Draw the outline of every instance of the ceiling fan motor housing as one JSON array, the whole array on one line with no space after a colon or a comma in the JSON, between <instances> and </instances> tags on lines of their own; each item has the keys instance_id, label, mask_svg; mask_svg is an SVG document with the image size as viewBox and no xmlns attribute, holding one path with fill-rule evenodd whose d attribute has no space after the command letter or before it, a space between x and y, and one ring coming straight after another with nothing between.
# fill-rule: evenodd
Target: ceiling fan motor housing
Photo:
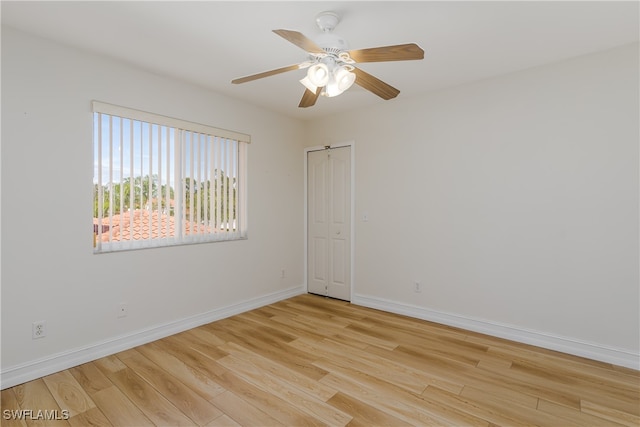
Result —
<instances>
[{"instance_id":1,"label":"ceiling fan motor housing","mask_svg":"<svg viewBox=\"0 0 640 427\"><path fill-rule=\"evenodd\" d=\"M349 48L347 41L339 35L329 32L324 32L316 37L315 41L318 46L329 53L338 54L343 51L348 50Z\"/></svg>"},{"instance_id":2,"label":"ceiling fan motor housing","mask_svg":"<svg viewBox=\"0 0 640 427\"><path fill-rule=\"evenodd\" d=\"M340 17L337 13L330 11L325 11L320 13L316 17L316 23L322 32L321 34L316 37L315 41L318 46L329 53L337 55L341 52L348 49L349 47L345 39L332 32L340 21Z\"/></svg>"}]
</instances>

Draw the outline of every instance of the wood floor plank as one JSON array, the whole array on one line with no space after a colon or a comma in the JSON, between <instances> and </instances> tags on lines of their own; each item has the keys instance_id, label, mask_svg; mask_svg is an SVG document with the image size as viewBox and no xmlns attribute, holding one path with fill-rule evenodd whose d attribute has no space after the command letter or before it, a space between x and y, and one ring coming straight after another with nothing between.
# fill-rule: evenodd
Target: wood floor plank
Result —
<instances>
[{"instance_id":1,"label":"wood floor plank","mask_svg":"<svg viewBox=\"0 0 640 427\"><path fill-rule=\"evenodd\" d=\"M299 374L307 376L312 379L317 380L324 376L326 372L312 364L313 358L310 359L308 353L298 351L288 346L288 342L279 342L267 339L263 336L260 336L258 331L253 331L253 333L249 333L243 336L239 334L229 341L236 342L242 346L248 348L256 353L268 358L280 360Z\"/></svg>"},{"instance_id":2,"label":"wood floor plank","mask_svg":"<svg viewBox=\"0 0 640 427\"><path fill-rule=\"evenodd\" d=\"M591 371L596 371L601 370L612 373L618 371L615 366L602 362L588 359L551 350L481 334L470 333L467 338L468 341L474 342L490 346L488 353L500 357L517 362L527 362L538 363L543 365L559 363L569 369ZM631 371L635 373L633 381L636 382L640 371Z\"/></svg>"},{"instance_id":3,"label":"wood floor plank","mask_svg":"<svg viewBox=\"0 0 640 427\"><path fill-rule=\"evenodd\" d=\"M320 420L329 425L340 426L346 425L352 418L351 416L330 406L318 398L309 394L292 384L260 369L247 360L234 355L230 355L218 361L237 375L255 385L263 390L267 391L282 399L291 403L307 414Z\"/></svg>"},{"instance_id":4,"label":"wood floor plank","mask_svg":"<svg viewBox=\"0 0 640 427\"><path fill-rule=\"evenodd\" d=\"M80 385L69 371L63 371L44 377L43 379L52 395L60 407L68 410L71 417L81 414L95 407L95 404L81 385Z\"/></svg>"},{"instance_id":5,"label":"wood floor plank","mask_svg":"<svg viewBox=\"0 0 640 427\"><path fill-rule=\"evenodd\" d=\"M366 320L365 315L354 310L352 305L343 301L336 300L310 295L301 295L299 298L286 300L284 304L286 308L282 313L286 316L288 312L291 308L295 308L297 312L305 315L309 314L311 309L317 315L339 322L337 324L349 324L369 328L373 328L376 324Z\"/></svg>"},{"instance_id":6,"label":"wood floor plank","mask_svg":"<svg viewBox=\"0 0 640 427\"><path fill-rule=\"evenodd\" d=\"M300 328L303 328L310 333L319 335L325 337L332 336L343 331L347 325L334 322L329 318L318 318L308 314L300 313L294 316L275 316L282 321L280 323L285 324L288 322L295 325Z\"/></svg>"},{"instance_id":7,"label":"wood floor plank","mask_svg":"<svg viewBox=\"0 0 640 427\"><path fill-rule=\"evenodd\" d=\"M95 407L88 410L77 415L73 416L69 418L69 424L73 427L110 427L114 425L105 417L101 410Z\"/></svg>"},{"instance_id":8,"label":"wood floor plank","mask_svg":"<svg viewBox=\"0 0 640 427\"><path fill-rule=\"evenodd\" d=\"M361 401L342 392L338 392L328 400L329 404L345 412L353 415L354 419L349 423L349 427L394 426L392 427L411 426L413 425L397 418L375 407Z\"/></svg>"},{"instance_id":9,"label":"wood floor plank","mask_svg":"<svg viewBox=\"0 0 640 427\"><path fill-rule=\"evenodd\" d=\"M484 359L479 361L476 367L483 369L488 369L495 370L500 369L507 370L512 367L513 362L509 360L498 359L494 359L488 358L490 359Z\"/></svg>"},{"instance_id":10,"label":"wood floor plank","mask_svg":"<svg viewBox=\"0 0 640 427\"><path fill-rule=\"evenodd\" d=\"M205 341L198 336L201 334L193 333L190 331L186 331L168 338L170 339L167 340L173 342L186 349L194 350L210 359L216 360L225 356L227 354L220 350L215 343ZM208 333L208 336L214 336L216 335ZM216 342L218 339L216 336Z\"/></svg>"},{"instance_id":11,"label":"wood floor plank","mask_svg":"<svg viewBox=\"0 0 640 427\"><path fill-rule=\"evenodd\" d=\"M304 335L316 339L321 339L331 335L325 331L318 331L318 330L298 323L290 317L282 316L273 316L267 321L263 321L275 328L278 328L284 331L297 336Z\"/></svg>"},{"instance_id":12,"label":"wood floor plank","mask_svg":"<svg viewBox=\"0 0 640 427\"><path fill-rule=\"evenodd\" d=\"M311 310L319 316L330 317L343 317L347 318L351 321L363 321L367 315L378 310L357 306L363 310L354 309L356 306L346 301L339 300L310 294L306 294L280 302L288 309L293 307L307 315Z\"/></svg>"},{"instance_id":13,"label":"wood floor plank","mask_svg":"<svg viewBox=\"0 0 640 427\"><path fill-rule=\"evenodd\" d=\"M414 401L407 403L404 398L412 400L410 395L404 395L398 396L397 393L381 390L387 387L386 385L381 385L377 388L372 386L370 382L358 380L350 376L341 375L340 372L327 374L321 381L326 384L340 389L342 393L359 400L392 416L412 425L419 426L423 425L428 426L455 425L455 421L460 425L470 425L487 426L489 424L481 421L461 423L459 419L448 419L437 414L432 413L425 409L423 404L418 404Z\"/></svg>"},{"instance_id":14,"label":"wood floor plank","mask_svg":"<svg viewBox=\"0 0 640 427\"><path fill-rule=\"evenodd\" d=\"M264 412L286 426L300 426L319 427L327 425L314 417L308 415L298 409L296 405L286 401L275 395L258 387L238 376L232 372L228 371L217 379L225 388L254 407Z\"/></svg>"},{"instance_id":15,"label":"wood floor plank","mask_svg":"<svg viewBox=\"0 0 640 427\"><path fill-rule=\"evenodd\" d=\"M376 324L376 327L388 328L391 330L399 330L405 333L412 334L419 338L432 337L448 337L460 339L464 339L468 336L469 332L461 329L419 319L359 306L349 306L356 312L361 312L365 320Z\"/></svg>"},{"instance_id":16,"label":"wood floor plank","mask_svg":"<svg viewBox=\"0 0 640 427\"><path fill-rule=\"evenodd\" d=\"M177 408L166 398L156 390L134 371L129 368L125 368L114 373L109 376L111 380L129 400L135 404L155 425L178 426L193 426L195 423Z\"/></svg>"},{"instance_id":17,"label":"wood floor plank","mask_svg":"<svg viewBox=\"0 0 640 427\"><path fill-rule=\"evenodd\" d=\"M510 368L508 373L501 371L497 372L493 372L494 376L500 376L512 382L513 386L522 389L528 389L530 393L535 393L535 395L543 399L557 402L576 409L580 409L580 402L581 396L590 396L592 391L588 389L579 390L575 381L570 375L559 376L549 375L546 372L538 370L520 369L515 365ZM622 401L614 398L610 398L609 403L619 407L625 407L632 411L637 410L637 404L630 405L629 403L635 399L629 395L629 401Z\"/></svg>"},{"instance_id":18,"label":"wood floor plank","mask_svg":"<svg viewBox=\"0 0 640 427\"><path fill-rule=\"evenodd\" d=\"M155 424L131 401L115 386L110 387L96 392L93 396L94 401L113 426L138 426L142 427L151 426Z\"/></svg>"},{"instance_id":19,"label":"wood floor plank","mask_svg":"<svg viewBox=\"0 0 640 427\"><path fill-rule=\"evenodd\" d=\"M462 340L443 337L444 338L424 338L401 342L399 346L405 349L415 351L419 353L425 353L445 359L459 362L471 366L477 366L479 362L490 358L486 355L487 347L478 345L473 343L469 343Z\"/></svg>"},{"instance_id":20,"label":"wood floor plank","mask_svg":"<svg viewBox=\"0 0 640 427\"><path fill-rule=\"evenodd\" d=\"M428 387L422 395L426 402L432 404L436 402L446 407L456 408L457 410L483 420L490 425L513 426L531 426L531 422L514 415L511 410L496 409L493 405L487 405L473 399L466 397L464 391L458 395L450 393L444 390L433 387ZM503 402L500 408L509 408L512 404L509 402ZM489 400L492 403L496 400ZM538 425L536 422L532 425Z\"/></svg>"},{"instance_id":21,"label":"wood floor plank","mask_svg":"<svg viewBox=\"0 0 640 427\"><path fill-rule=\"evenodd\" d=\"M424 360L420 358L416 358L405 354L396 349L391 351L374 347L366 349L371 353L411 368L422 372L428 386L438 387L444 390L457 394L464 388L465 382L458 377L452 376L444 373L433 364L428 363L428 360Z\"/></svg>"},{"instance_id":22,"label":"wood floor plank","mask_svg":"<svg viewBox=\"0 0 640 427\"><path fill-rule=\"evenodd\" d=\"M498 387L492 384L487 383L484 387L480 388L477 386L467 385L457 394L464 397L471 397L480 396L483 394L488 394L495 398L498 398L506 405L513 403L519 406L527 407L535 410L539 404L539 398L534 396L509 389ZM429 391L433 391L432 387Z\"/></svg>"},{"instance_id":23,"label":"wood floor plank","mask_svg":"<svg viewBox=\"0 0 640 427\"><path fill-rule=\"evenodd\" d=\"M601 417L592 415L586 412L584 412L555 403L540 399L537 408L540 411L552 415L558 419L558 423L569 424L577 424L582 426L599 427L619 427L623 425Z\"/></svg>"},{"instance_id":24,"label":"wood floor plank","mask_svg":"<svg viewBox=\"0 0 640 427\"><path fill-rule=\"evenodd\" d=\"M443 381L472 386L481 389L491 386L498 390L504 390L503 394L518 393L535 397L546 398L551 401L556 401L571 407L579 408L579 401L576 397L546 386L545 382L528 383L521 378L515 378L508 373L503 372L502 368L492 371L486 369L486 367L478 368L436 355L421 352L417 350L411 350L400 347L395 350L396 358L411 366L428 370L434 378Z\"/></svg>"},{"instance_id":25,"label":"wood floor plank","mask_svg":"<svg viewBox=\"0 0 640 427\"><path fill-rule=\"evenodd\" d=\"M635 427L640 426L640 417L634 414L616 409L602 404L585 400L581 400L581 411L587 414L594 415L600 418L630 427Z\"/></svg>"},{"instance_id":26,"label":"wood floor plank","mask_svg":"<svg viewBox=\"0 0 640 427\"><path fill-rule=\"evenodd\" d=\"M234 329L234 323L228 318L217 321L203 325L200 328L208 331L212 333L220 339L225 342L234 341L240 337L244 336L246 334L250 334L250 328L246 327L240 328L236 325Z\"/></svg>"},{"instance_id":27,"label":"wood floor plank","mask_svg":"<svg viewBox=\"0 0 640 427\"><path fill-rule=\"evenodd\" d=\"M0 396L0 408L2 412L2 425L6 427L26 427L26 423L21 414L21 409L19 405L13 389L6 389L1 391Z\"/></svg>"},{"instance_id":28,"label":"wood floor plank","mask_svg":"<svg viewBox=\"0 0 640 427\"><path fill-rule=\"evenodd\" d=\"M108 374L117 372L126 368L126 367L115 355L111 355L106 357L99 359L93 362L96 367L104 374L108 377Z\"/></svg>"},{"instance_id":29,"label":"wood floor plank","mask_svg":"<svg viewBox=\"0 0 640 427\"><path fill-rule=\"evenodd\" d=\"M333 360L344 366L383 380L412 392L419 394L425 389L428 384L430 377L417 370L412 368L369 353L365 349L361 351L352 348L343 344L328 339L315 343L308 340L301 340L297 340L295 345L319 356Z\"/></svg>"},{"instance_id":30,"label":"wood floor plank","mask_svg":"<svg viewBox=\"0 0 640 427\"><path fill-rule=\"evenodd\" d=\"M22 419L2 419L2 426L172 426L176 425L257 426L458 426L640 427L640 371L468 331L319 296L306 294L283 300L41 378L2 391L0 402L2 410L15 411ZM64 411L72 416L67 420L34 419L41 410L60 417Z\"/></svg>"},{"instance_id":31,"label":"wood floor plank","mask_svg":"<svg viewBox=\"0 0 640 427\"><path fill-rule=\"evenodd\" d=\"M621 366L613 365L608 365L608 367L603 365L603 369L611 369L611 370L630 377L633 378L634 383L639 380L640 380L640 371L634 369ZM580 358L583 359L585 358Z\"/></svg>"},{"instance_id":32,"label":"wood floor plank","mask_svg":"<svg viewBox=\"0 0 640 427\"><path fill-rule=\"evenodd\" d=\"M250 363L266 373L270 373L274 376L286 381L309 394L323 401L327 400L334 395L337 391L307 377L298 375L294 370L290 369L285 365L275 362L235 343L228 343L224 348L227 353Z\"/></svg>"},{"instance_id":33,"label":"wood floor plank","mask_svg":"<svg viewBox=\"0 0 640 427\"><path fill-rule=\"evenodd\" d=\"M39 379L14 387L14 389L17 405L24 411L32 411L23 417L28 427L45 426L70 426L62 411L68 409L60 407L47 387L43 379Z\"/></svg>"},{"instance_id":34,"label":"wood floor plank","mask_svg":"<svg viewBox=\"0 0 640 427\"><path fill-rule=\"evenodd\" d=\"M290 316L280 315L272 317L271 322L280 326L281 327L291 327L296 334L296 337L303 335L309 338L321 339L333 336L345 327L337 324L332 327L324 327L311 320L310 322L308 317L302 317L298 315L294 317Z\"/></svg>"},{"instance_id":35,"label":"wood floor plank","mask_svg":"<svg viewBox=\"0 0 640 427\"><path fill-rule=\"evenodd\" d=\"M174 377L165 371L153 362L134 349L126 358L122 359L124 364L149 383L165 398L198 425L204 425L223 414L217 408L190 388L181 382L178 378Z\"/></svg>"},{"instance_id":36,"label":"wood floor plank","mask_svg":"<svg viewBox=\"0 0 640 427\"><path fill-rule=\"evenodd\" d=\"M225 372L225 368L216 363L214 359L186 345L173 336L154 342L154 345L158 346L160 350L178 359L192 369L210 378L215 378L217 375Z\"/></svg>"},{"instance_id":37,"label":"wood floor plank","mask_svg":"<svg viewBox=\"0 0 640 427\"><path fill-rule=\"evenodd\" d=\"M472 407L481 408L483 415L474 408L472 412L492 422L502 423L494 417L496 413L502 418L525 423L527 425L534 425L554 427L558 421L556 417L544 412L538 411L537 407L532 407L527 404L520 404L517 399L506 401L501 397L491 394L490 390L485 391L479 389L465 388L460 395L455 398L463 399ZM435 389L430 389L424 395L436 400L442 399L443 392ZM563 425L566 427L581 427L579 423L566 420Z\"/></svg>"},{"instance_id":38,"label":"wood floor plank","mask_svg":"<svg viewBox=\"0 0 640 427\"><path fill-rule=\"evenodd\" d=\"M511 367L511 371L537 378L542 378L547 382L554 385L555 388L563 388L567 387L571 389L573 393L578 394L584 399L594 401L603 399L601 392L606 391L608 400L607 404L619 410L632 413L637 416L640 416L640 405L636 404L638 400L628 395L635 390L631 384L603 380L602 378L590 376L582 372L578 372L571 370L565 370L552 364L541 366L537 364L524 363L519 361L513 363ZM598 391L593 395L596 385Z\"/></svg>"},{"instance_id":39,"label":"wood floor plank","mask_svg":"<svg viewBox=\"0 0 640 427\"><path fill-rule=\"evenodd\" d=\"M242 426L283 426L285 425L269 415L229 391L225 391L214 398L213 403L232 420Z\"/></svg>"},{"instance_id":40,"label":"wood floor plank","mask_svg":"<svg viewBox=\"0 0 640 427\"><path fill-rule=\"evenodd\" d=\"M209 376L187 364L177 357L162 350L162 348L155 343L151 343L137 347L137 351L169 373L180 380L209 402L217 395L225 391L225 388L215 381L213 374Z\"/></svg>"},{"instance_id":41,"label":"wood floor plank","mask_svg":"<svg viewBox=\"0 0 640 427\"><path fill-rule=\"evenodd\" d=\"M334 337L343 339L347 342L359 342L368 345L376 346L382 348L392 350L398 346L397 340L384 339L376 337L375 335L370 333L372 331L357 331L344 327L336 333ZM310 323L316 323L315 319L306 319L303 321Z\"/></svg>"},{"instance_id":42,"label":"wood floor plank","mask_svg":"<svg viewBox=\"0 0 640 427\"><path fill-rule=\"evenodd\" d=\"M437 403L426 405L423 396L408 391L392 384L378 377L359 372L344 365L338 359L319 359L316 363L332 374L320 380L328 384L331 379L331 385L344 392L344 388L338 387L335 381L336 378L360 394L353 396L368 403L370 398L375 397L375 401L371 402L374 406L383 407L388 411L395 411L399 408L416 418L412 421L420 423L426 420L433 424L447 423L447 420L466 425L488 425L485 421L473 416L469 416L453 407L449 408Z\"/></svg>"},{"instance_id":43,"label":"wood floor plank","mask_svg":"<svg viewBox=\"0 0 640 427\"><path fill-rule=\"evenodd\" d=\"M321 304L314 304L315 297L311 296L312 297L307 299L304 302L298 299L290 299L286 301L281 301L272 305L276 308L281 308L289 315L297 316L302 315L312 315L316 318L329 318L328 314L330 311L336 304L336 300L329 300L325 301Z\"/></svg>"},{"instance_id":44,"label":"wood floor plank","mask_svg":"<svg viewBox=\"0 0 640 427\"><path fill-rule=\"evenodd\" d=\"M87 393L90 396L97 392L110 387L113 385L103 373L97 368L95 364L90 362L69 369L69 371L80 385Z\"/></svg>"},{"instance_id":45,"label":"wood floor plank","mask_svg":"<svg viewBox=\"0 0 640 427\"><path fill-rule=\"evenodd\" d=\"M196 342L201 343L207 345L207 349L210 346L217 347L215 346L223 345L226 341L220 338L216 335L209 331L203 328L194 328L184 332L184 337L192 337ZM224 358L224 353L219 356Z\"/></svg>"},{"instance_id":46,"label":"wood floor plank","mask_svg":"<svg viewBox=\"0 0 640 427\"><path fill-rule=\"evenodd\" d=\"M206 427L241 427L241 424L238 423L225 414L223 414L206 425Z\"/></svg>"}]
</instances>

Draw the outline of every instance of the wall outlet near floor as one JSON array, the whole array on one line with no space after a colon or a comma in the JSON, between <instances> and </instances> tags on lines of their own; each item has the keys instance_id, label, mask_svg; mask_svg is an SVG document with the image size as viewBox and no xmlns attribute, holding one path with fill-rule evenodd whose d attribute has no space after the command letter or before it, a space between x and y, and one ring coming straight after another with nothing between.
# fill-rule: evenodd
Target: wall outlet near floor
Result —
<instances>
[{"instance_id":1,"label":"wall outlet near floor","mask_svg":"<svg viewBox=\"0 0 640 427\"><path fill-rule=\"evenodd\" d=\"M284 273L286 273L284 268L282 269L281 270L281 278L285 278L286 274Z\"/></svg>"},{"instance_id":2,"label":"wall outlet near floor","mask_svg":"<svg viewBox=\"0 0 640 427\"><path fill-rule=\"evenodd\" d=\"M127 316L128 314L128 307L126 303L121 303L118 305L117 316L118 318L122 318Z\"/></svg>"},{"instance_id":3,"label":"wall outlet near floor","mask_svg":"<svg viewBox=\"0 0 640 427\"><path fill-rule=\"evenodd\" d=\"M421 292L421 283L417 281L415 281L414 284L414 292L419 293Z\"/></svg>"},{"instance_id":4,"label":"wall outlet near floor","mask_svg":"<svg viewBox=\"0 0 640 427\"><path fill-rule=\"evenodd\" d=\"M32 339L36 339L43 338L46 336L46 325L45 321L38 321L32 323Z\"/></svg>"}]
</instances>

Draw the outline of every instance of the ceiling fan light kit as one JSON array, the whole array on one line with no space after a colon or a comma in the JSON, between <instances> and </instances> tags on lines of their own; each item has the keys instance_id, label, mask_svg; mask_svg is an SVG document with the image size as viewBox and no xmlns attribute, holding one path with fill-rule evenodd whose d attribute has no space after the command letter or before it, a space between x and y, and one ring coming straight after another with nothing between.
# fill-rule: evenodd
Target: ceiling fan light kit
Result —
<instances>
[{"instance_id":1,"label":"ceiling fan light kit","mask_svg":"<svg viewBox=\"0 0 640 427\"><path fill-rule=\"evenodd\" d=\"M339 95L351 87L357 77L352 73L353 66L343 63L343 61L338 61L333 55L328 55L321 58L313 65L308 68L307 75L299 81L309 90L315 93L318 88L322 88L320 95L328 97L333 97Z\"/></svg>"},{"instance_id":2,"label":"ceiling fan light kit","mask_svg":"<svg viewBox=\"0 0 640 427\"><path fill-rule=\"evenodd\" d=\"M280 29L272 31L308 52L309 57L307 61L293 65L232 80L235 85L293 70L308 68L306 75L300 82L306 89L298 107L304 108L314 106L319 96L332 97L340 95L355 83L386 100L396 97L400 91L384 82L352 65L358 63L415 60L424 58L424 51L414 43L355 50L349 50L346 40L332 32L340 20L340 16L334 12L326 11L317 15L316 23L322 32L314 41L296 31Z\"/></svg>"}]
</instances>

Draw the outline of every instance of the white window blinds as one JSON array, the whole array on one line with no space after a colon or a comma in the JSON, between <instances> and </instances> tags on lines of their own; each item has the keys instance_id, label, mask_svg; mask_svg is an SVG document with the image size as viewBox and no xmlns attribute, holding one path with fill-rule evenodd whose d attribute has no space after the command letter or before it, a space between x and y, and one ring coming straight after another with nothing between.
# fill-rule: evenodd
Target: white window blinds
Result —
<instances>
[{"instance_id":1,"label":"white window blinds","mask_svg":"<svg viewBox=\"0 0 640 427\"><path fill-rule=\"evenodd\" d=\"M251 137L244 134L95 101L93 105L94 119L94 251L98 253L151 247L241 239L247 235L246 209L246 149Z\"/></svg>"}]
</instances>

